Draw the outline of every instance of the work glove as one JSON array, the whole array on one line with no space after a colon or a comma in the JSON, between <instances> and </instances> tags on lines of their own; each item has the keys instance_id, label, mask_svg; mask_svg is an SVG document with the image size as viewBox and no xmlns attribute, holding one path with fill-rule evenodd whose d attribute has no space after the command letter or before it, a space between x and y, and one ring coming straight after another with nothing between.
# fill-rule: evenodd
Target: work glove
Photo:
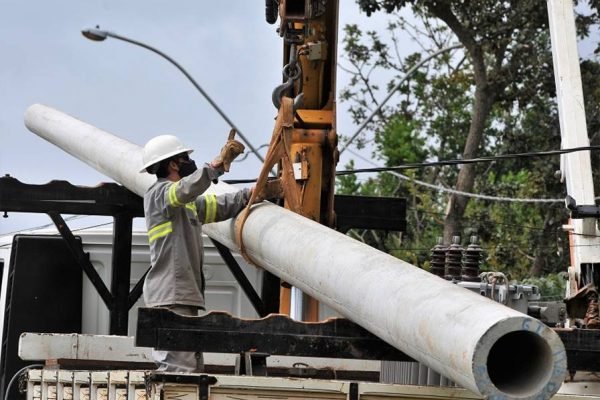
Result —
<instances>
[{"instance_id":1,"label":"work glove","mask_svg":"<svg viewBox=\"0 0 600 400\"><path fill-rule=\"evenodd\" d=\"M212 161L211 165L215 168L223 167L224 171L229 172L231 164L238 156L244 152L245 146L240 142L234 139L236 133L236 129L231 129L226 144L222 148L219 155Z\"/></svg>"}]
</instances>

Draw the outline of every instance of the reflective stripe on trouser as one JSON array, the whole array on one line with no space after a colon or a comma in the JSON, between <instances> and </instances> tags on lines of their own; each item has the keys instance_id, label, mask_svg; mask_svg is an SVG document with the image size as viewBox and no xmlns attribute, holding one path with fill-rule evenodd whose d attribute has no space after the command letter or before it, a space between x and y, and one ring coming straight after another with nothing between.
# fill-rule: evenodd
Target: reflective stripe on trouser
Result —
<instances>
[{"instance_id":1,"label":"reflective stripe on trouser","mask_svg":"<svg viewBox=\"0 0 600 400\"><path fill-rule=\"evenodd\" d=\"M152 349L152 356L154 360L158 365L157 371L180 372L203 372L204 368L203 356L201 352L166 351ZM197 316L199 307L180 305L162 306L178 314L186 316Z\"/></svg>"}]
</instances>

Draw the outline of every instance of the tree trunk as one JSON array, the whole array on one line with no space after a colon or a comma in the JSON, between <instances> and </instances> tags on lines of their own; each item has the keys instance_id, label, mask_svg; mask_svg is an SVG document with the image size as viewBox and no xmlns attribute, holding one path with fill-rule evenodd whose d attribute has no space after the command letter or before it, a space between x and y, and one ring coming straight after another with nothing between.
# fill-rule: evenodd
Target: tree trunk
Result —
<instances>
[{"instance_id":1,"label":"tree trunk","mask_svg":"<svg viewBox=\"0 0 600 400\"><path fill-rule=\"evenodd\" d=\"M542 250L544 244L545 238L552 234L555 229L551 222L553 219L554 211L550 206L546 210L545 215L543 229L542 233L537 241L536 251L534 252L535 258L533 264L529 271L529 276L534 277L540 277L544 271L542 270L546 264L546 251Z\"/></svg>"},{"instance_id":2,"label":"tree trunk","mask_svg":"<svg viewBox=\"0 0 600 400\"><path fill-rule=\"evenodd\" d=\"M486 84L476 86L472 118L463 154L464 159L475 157L482 140L484 128L494 102L495 94L491 92L490 87ZM452 236L460 236L462 227L462 220L469 198L461 195L453 194L450 197L444 222L444 234L443 232L444 243L448 244L452 243ZM474 186L475 174L475 164L466 164L461 167L455 187L457 191L471 192Z\"/></svg>"},{"instance_id":3,"label":"tree trunk","mask_svg":"<svg viewBox=\"0 0 600 400\"><path fill-rule=\"evenodd\" d=\"M544 264L545 266L545 256L543 250L542 252L539 248L534 252L535 256L533 264L529 271L529 276L532 277L539 277L542 275Z\"/></svg>"}]
</instances>

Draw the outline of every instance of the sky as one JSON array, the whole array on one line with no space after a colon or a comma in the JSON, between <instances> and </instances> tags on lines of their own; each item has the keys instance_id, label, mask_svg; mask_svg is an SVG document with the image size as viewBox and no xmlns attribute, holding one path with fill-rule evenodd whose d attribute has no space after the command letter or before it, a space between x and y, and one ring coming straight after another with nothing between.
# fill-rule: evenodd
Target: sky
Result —
<instances>
[{"instance_id":1,"label":"sky","mask_svg":"<svg viewBox=\"0 0 600 400\"><path fill-rule=\"evenodd\" d=\"M178 1L172 2L153 0L62 0L44 1L22 0L0 0L0 174L9 174L27 184L43 184L53 180L66 180L75 185L94 186L110 179L27 130L24 125L23 116L28 107L37 103L45 104L141 146L157 134L173 134L195 150L194 157L197 162L210 161L222 146L230 127L176 67L153 52L134 45L110 38L103 42L94 42L84 38L80 30L96 26L147 44L164 52L186 69L256 148L270 141L276 111L271 102L271 92L281 81L283 45L275 26L265 23L263 0ZM339 0L338 62L344 65L341 48L343 26L354 22L364 30L385 31L388 16L379 12L369 18L360 12L354 0ZM45 214L10 213L8 218L0 218L0 235L51 223ZM250 153L245 160L234 164L226 179L249 179L258 175L262 164ZM348 104L337 102L337 129L339 134L349 137L358 129L347 112ZM349 152L344 152L338 165L341 170L352 157L358 167L372 167ZM349 83L349 74L337 68L337 94ZM401 52L412 53L417 47L406 36ZM71 227L94 225L89 218L73 221ZM372 159L369 149L364 149L361 156ZM591 49L579 50L584 57ZM378 98L383 99L387 93L379 93Z\"/></svg>"},{"instance_id":2,"label":"sky","mask_svg":"<svg viewBox=\"0 0 600 400\"><path fill-rule=\"evenodd\" d=\"M178 69L158 55L140 47L114 39L98 42L87 40L79 32L96 26L147 44L160 50L178 62L198 83L256 148L269 142L276 110L271 102L271 91L281 82L282 56L282 41L276 32L276 26L265 23L263 0L222 0L217 2L182 0L171 2L152 0L89 0L85 1L65 0L42 1L22 0L1 0L0 29L0 171L28 184L43 184L53 180L66 180L75 185L91 186L113 181L27 130L24 125L23 116L28 107L37 103L49 106L141 146L149 139L160 134L173 134L195 150L196 161L210 161L225 141L229 126ZM362 28L383 30L386 24L385 16L365 17L353 0L340 0L339 29L348 23L358 23ZM44 214L9 213L9 218L0 218L0 235L49 223L50 219ZM234 164L226 179L255 178L262 164L251 153L245 161ZM357 128L344 111L345 104L338 104L338 131L348 136ZM337 92L347 84L349 77L338 69ZM351 154L345 153L339 165L343 166Z\"/></svg>"}]
</instances>

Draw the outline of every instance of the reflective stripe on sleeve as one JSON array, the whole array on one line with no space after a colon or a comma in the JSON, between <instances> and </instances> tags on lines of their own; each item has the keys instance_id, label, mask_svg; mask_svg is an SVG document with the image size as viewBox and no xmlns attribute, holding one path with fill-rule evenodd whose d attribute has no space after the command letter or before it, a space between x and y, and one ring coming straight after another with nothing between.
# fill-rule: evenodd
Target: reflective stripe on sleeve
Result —
<instances>
[{"instance_id":1,"label":"reflective stripe on sleeve","mask_svg":"<svg viewBox=\"0 0 600 400\"><path fill-rule=\"evenodd\" d=\"M150 243L151 243L157 239L166 236L171 233L172 233L172 223L173 222L170 221L163 223L156 226L152 228L148 231L148 238Z\"/></svg>"},{"instance_id":2,"label":"reflective stripe on sleeve","mask_svg":"<svg viewBox=\"0 0 600 400\"><path fill-rule=\"evenodd\" d=\"M185 205L185 207L192 211L196 217L198 217L197 208L195 202L190 202Z\"/></svg>"},{"instance_id":3,"label":"reflective stripe on sleeve","mask_svg":"<svg viewBox=\"0 0 600 400\"><path fill-rule=\"evenodd\" d=\"M211 223L216 220L217 212L217 202L216 195L212 194L205 195L205 214L204 223Z\"/></svg>"},{"instance_id":4,"label":"reflective stripe on sleeve","mask_svg":"<svg viewBox=\"0 0 600 400\"><path fill-rule=\"evenodd\" d=\"M178 199L176 195L176 190L178 183L179 182L175 182L169 187L168 192L169 203L170 205L175 207L179 207L183 205Z\"/></svg>"}]
</instances>

